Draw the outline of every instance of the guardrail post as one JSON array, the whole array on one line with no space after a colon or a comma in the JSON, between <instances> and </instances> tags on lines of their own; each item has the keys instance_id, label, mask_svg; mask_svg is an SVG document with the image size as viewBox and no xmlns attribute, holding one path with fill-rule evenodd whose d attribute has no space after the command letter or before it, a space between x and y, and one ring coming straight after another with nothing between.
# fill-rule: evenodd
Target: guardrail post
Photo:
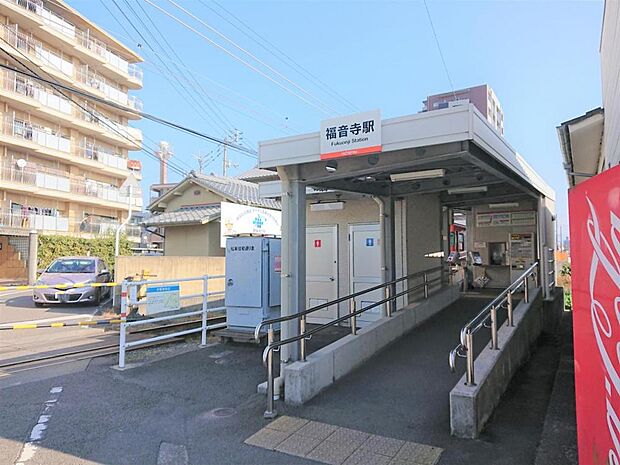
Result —
<instances>
[{"instance_id":1,"label":"guardrail post","mask_svg":"<svg viewBox=\"0 0 620 465\"><path fill-rule=\"evenodd\" d=\"M513 327L514 327L513 316L513 303L512 292L509 291L507 295L507 314L508 326Z\"/></svg>"},{"instance_id":2,"label":"guardrail post","mask_svg":"<svg viewBox=\"0 0 620 465\"><path fill-rule=\"evenodd\" d=\"M208 282L209 278L206 274L203 278L203 296L201 322L201 342L200 347L205 347L207 344L207 322L208 302L208 298L209 294L208 289Z\"/></svg>"},{"instance_id":3,"label":"guardrail post","mask_svg":"<svg viewBox=\"0 0 620 465\"><path fill-rule=\"evenodd\" d=\"M498 350L498 345L497 310L497 306L492 306L490 311L491 319L491 350Z\"/></svg>"},{"instance_id":4,"label":"guardrail post","mask_svg":"<svg viewBox=\"0 0 620 465\"><path fill-rule=\"evenodd\" d=\"M466 345L467 355L466 362L467 360L466 375L466 384L469 386L475 386L474 365L474 356L473 337L473 333L469 330L467 330L466 335Z\"/></svg>"},{"instance_id":5,"label":"guardrail post","mask_svg":"<svg viewBox=\"0 0 620 465\"><path fill-rule=\"evenodd\" d=\"M119 368L124 368L125 366L126 323L127 319L127 300L128 284L126 280L121 283L121 292L120 311L121 321L120 325L119 348Z\"/></svg>"},{"instance_id":6,"label":"guardrail post","mask_svg":"<svg viewBox=\"0 0 620 465\"><path fill-rule=\"evenodd\" d=\"M529 290L528 279L526 276L524 279L524 300L527 304L529 301Z\"/></svg>"},{"instance_id":7,"label":"guardrail post","mask_svg":"<svg viewBox=\"0 0 620 465\"><path fill-rule=\"evenodd\" d=\"M424 298L427 299L428 299L429 294L428 287L428 278L427 273L424 273L423 275L424 287Z\"/></svg>"},{"instance_id":8,"label":"guardrail post","mask_svg":"<svg viewBox=\"0 0 620 465\"><path fill-rule=\"evenodd\" d=\"M355 315L356 309L356 302L354 298L350 300L350 305L351 323L351 334L356 335L357 331L357 326L356 322L357 316Z\"/></svg>"},{"instance_id":9,"label":"guardrail post","mask_svg":"<svg viewBox=\"0 0 620 465\"><path fill-rule=\"evenodd\" d=\"M306 326L306 317L307 316L303 315L300 318L300 334L305 337L300 338L300 357L301 361L306 361L306 340L305 336Z\"/></svg>"},{"instance_id":10,"label":"guardrail post","mask_svg":"<svg viewBox=\"0 0 620 465\"><path fill-rule=\"evenodd\" d=\"M274 374L273 351L271 347L274 341L274 332L273 325L270 325L268 333L267 360L268 377L267 382L267 408L264 414L264 418L268 419L272 419L277 416L277 412L274 407Z\"/></svg>"},{"instance_id":11,"label":"guardrail post","mask_svg":"<svg viewBox=\"0 0 620 465\"><path fill-rule=\"evenodd\" d=\"M395 303L391 298L391 291L390 286L386 286L385 290L386 308L386 315L391 318L393 311L393 306Z\"/></svg>"}]
</instances>

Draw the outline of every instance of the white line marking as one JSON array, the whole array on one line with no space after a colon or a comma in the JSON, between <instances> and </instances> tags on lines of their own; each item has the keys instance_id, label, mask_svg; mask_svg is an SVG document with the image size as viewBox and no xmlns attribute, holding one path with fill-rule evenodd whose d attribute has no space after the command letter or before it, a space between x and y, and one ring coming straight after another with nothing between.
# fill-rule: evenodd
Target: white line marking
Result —
<instances>
[{"instance_id":1,"label":"white line marking","mask_svg":"<svg viewBox=\"0 0 620 465\"><path fill-rule=\"evenodd\" d=\"M15 465L24 465L34 457L38 447L38 445L44 438L51 416L48 412L54 406L58 400L58 396L62 391L63 387L57 386L50 389L50 397L45 403L43 409L43 413L39 416L37 424L31 430L28 440L23 447Z\"/></svg>"}]
</instances>

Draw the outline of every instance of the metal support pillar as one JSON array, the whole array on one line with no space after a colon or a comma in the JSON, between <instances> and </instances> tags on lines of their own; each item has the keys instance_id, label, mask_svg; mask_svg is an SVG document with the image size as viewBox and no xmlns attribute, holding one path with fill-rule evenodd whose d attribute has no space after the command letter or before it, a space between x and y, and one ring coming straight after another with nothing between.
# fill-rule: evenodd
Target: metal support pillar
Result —
<instances>
[{"instance_id":1,"label":"metal support pillar","mask_svg":"<svg viewBox=\"0 0 620 465\"><path fill-rule=\"evenodd\" d=\"M281 312L282 316L294 314L306 308L305 290L306 286L306 185L298 179L295 168L278 168L278 173L282 181L283 192L282 199L282 261ZM281 349L281 363L299 360L300 355L299 344L286 344ZM295 319L281 324L281 340L299 335L299 320Z\"/></svg>"},{"instance_id":2,"label":"metal support pillar","mask_svg":"<svg viewBox=\"0 0 620 465\"><path fill-rule=\"evenodd\" d=\"M38 234L36 230L29 231L29 244L28 267L28 285L34 285L37 279L38 253Z\"/></svg>"},{"instance_id":3,"label":"metal support pillar","mask_svg":"<svg viewBox=\"0 0 620 465\"><path fill-rule=\"evenodd\" d=\"M395 234L396 230L395 223L395 207L394 196L382 198L383 206L383 243L382 248L384 256L383 267L383 282L388 282L396 279L396 239ZM389 295L393 296L397 293L395 285L391 285L389 289ZM382 307L382 316L388 316L387 304ZM391 308L392 312L396 310L396 302L394 301Z\"/></svg>"}]
</instances>

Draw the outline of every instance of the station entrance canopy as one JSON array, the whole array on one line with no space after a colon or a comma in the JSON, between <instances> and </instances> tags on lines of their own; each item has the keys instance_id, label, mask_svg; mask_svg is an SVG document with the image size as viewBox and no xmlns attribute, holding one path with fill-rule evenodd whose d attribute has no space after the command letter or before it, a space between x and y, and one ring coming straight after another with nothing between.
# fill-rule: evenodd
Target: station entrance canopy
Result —
<instances>
[{"instance_id":1,"label":"station entrance canopy","mask_svg":"<svg viewBox=\"0 0 620 465\"><path fill-rule=\"evenodd\" d=\"M395 196L419 193L440 193L443 205L456 207L488 202L506 202L524 195L535 198L542 196L554 200L555 193L526 162L486 120L472 104L384 120L380 123L382 152L337 158L321 156L321 133L313 133L261 142L259 146L259 167L264 168L277 168L281 178L298 179L308 186L384 196ZM268 193L270 186L264 186Z\"/></svg>"},{"instance_id":2,"label":"station entrance canopy","mask_svg":"<svg viewBox=\"0 0 620 465\"><path fill-rule=\"evenodd\" d=\"M319 221L306 211L308 195L327 198L335 194L347 199L348 192L373 198L379 206L380 254L383 283L396 279L398 263L397 251L404 248L412 256L412 244L398 246L398 202L413 195L416 211L404 214L412 229L406 231L407 240L418 243L427 239L441 237L450 212L454 209L473 209L484 204L502 205L524 201L539 218L527 230L536 235L536 260L546 256L554 240L553 226L554 192L543 180L487 121L472 104L383 120L377 111L331 119L321 125L322 131L261 142L259 146L259 168L277 170L280 181L260 183L261 196L282 198L282 315L293 315L307 307L306 290L306 218ZM290 321L282 325L282 338L299 334L298 321ZM345 212L332 214L333 222L341 214L340 224L364 223L368 220L348 217ZM411 274L421 262L430 263L419 253L404 268ZM284 346L280 360L296 360L295 348L289 353ZM342 287L339 298L348 293L354 286ZM551 266L545 264L540 270L544 277ZM437 219L441 208L446 212L444 221ZM429 222L423 216L431 216L437 220ZM342 250L348 247L343 236Z\"/></svg>"}]
</instances>

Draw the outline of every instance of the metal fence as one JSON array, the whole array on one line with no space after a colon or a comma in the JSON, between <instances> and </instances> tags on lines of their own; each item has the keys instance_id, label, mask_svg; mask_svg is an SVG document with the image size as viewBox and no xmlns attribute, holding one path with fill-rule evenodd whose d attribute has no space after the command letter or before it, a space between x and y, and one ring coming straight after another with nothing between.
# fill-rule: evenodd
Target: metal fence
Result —
<instances>
[{"instance_id":1,"label":"metal fence","mask_svg":"<svg viewBox=\"0 0 620 465\"><path fill-rule=\"evenodd\" d=\"M119 367L124 369L127 348L201 332L201 346L206 345L207 330L222 328L226 326L225 322L211 325L207 325L207 318L209 313L217 311L225 311L225 306L209 307L210 298L224 296L225 291L209 291L209 283L215 280L224 279L226 275L216 275L210 276L206 275L198 277L179 279L132 281L123 281L121 285L121 315L119 345ZM188 301L193 299L200 298L202 303L201 310L184 312L136 321L126 321L131 307L145 306L149 301L143 291L144 286L168 285L202 281L202 292L184 295L179 295L179 306L182 301ZM147 325L154 323L181 319L201 315L201 325L198 327L176 332L128 342L127 338L128 328Z\"/></svg>"}]
</instances>

